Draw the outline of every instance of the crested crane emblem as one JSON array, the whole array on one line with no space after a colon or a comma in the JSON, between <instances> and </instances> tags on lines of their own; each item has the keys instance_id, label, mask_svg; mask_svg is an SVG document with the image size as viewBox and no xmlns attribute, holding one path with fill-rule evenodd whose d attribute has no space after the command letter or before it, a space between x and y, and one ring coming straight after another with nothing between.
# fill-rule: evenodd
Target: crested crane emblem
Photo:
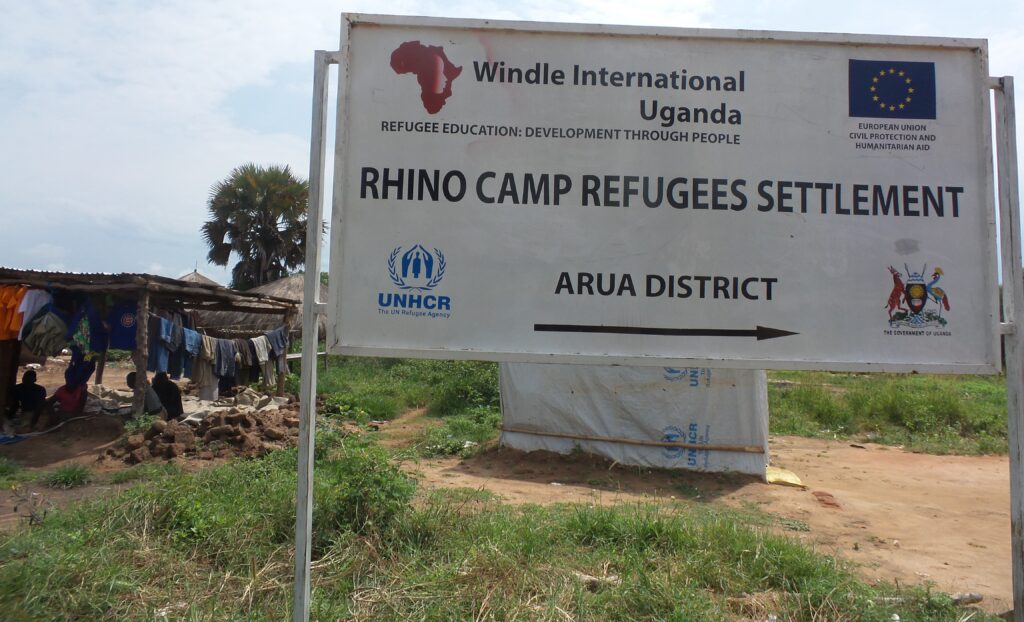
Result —
<instances>
[{"instance_id":1,"label":"crested crane emblem","mask_svg":"<svg viewBox=\"0 0 1024 622\"><path fill-rule=\"evenodd\" d=\"M950 303L948 293L938 284L945 273L941 267L935 267L927 279L928 270L926 264L919 273L914 271L904 264L906 281L903 280L904 275L891 266L887 267L894 282L886 305L890 327L907 327L914 328L945 327L948 322L942 313L950 311Z\"/></svg>"}]
</instances>

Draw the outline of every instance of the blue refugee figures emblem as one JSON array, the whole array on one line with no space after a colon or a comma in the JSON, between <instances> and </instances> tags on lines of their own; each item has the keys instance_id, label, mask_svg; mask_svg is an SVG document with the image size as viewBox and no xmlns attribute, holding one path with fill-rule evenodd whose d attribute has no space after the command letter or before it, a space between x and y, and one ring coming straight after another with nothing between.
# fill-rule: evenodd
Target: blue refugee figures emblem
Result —
<instances>
[{"instance_id":1,"label":"blue refugee figures emblem","mask_svg":"<svg viewBox=\"0 0 1024 622\"><path fill-rule=\"evenodd\" d=\"M392 281L400 290L427 291L432 289L438 285L444 276L446 269L446 262L444 254L435 247L432 252L419 243L403 251L401 246L395 248L391 253L388 260L389 275Z\"/></svg>"},{"instance_id":2,"label":"blue refugee figures emblem","mask_svg":"<svg viewBox=\"0 0 1024 622\"><path fill-rule=\"evenodd\" d=\"M686 441L686 435L683 430L676 426L668 426L663 429L661 441L668 443L680 443ZM680 459L684 454L684 449L680 447L663 447L663 455L668 459Z\"/></svg>"}]
</instances>

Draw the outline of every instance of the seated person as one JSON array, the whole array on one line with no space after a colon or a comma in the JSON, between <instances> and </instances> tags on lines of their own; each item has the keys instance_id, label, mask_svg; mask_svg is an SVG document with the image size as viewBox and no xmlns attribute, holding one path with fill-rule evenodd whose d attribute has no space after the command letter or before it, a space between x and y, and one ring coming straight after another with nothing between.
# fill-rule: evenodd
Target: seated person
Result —
<instances>
[{"instance_id":1,"label":"seated person","mask_svg":"<svg viewBox=\"0 0 1024 622\"><path fill-rule=\"evenodd\" d=\"M162 413L164 407L159 397L152 386L147 381L144 397L144 404L143 409L145 415ZM129 388L134 391L136 380L136 372L130 372L126 377L126 382Z\"/></svg>"},{"instance_id":2,"label":"seated person","mask_svg":"<svg viewBox=\"0 0 1024 622\"><path fill-rule=\"evenodd\" d=\"M87 390L87 385L83 383L76 386L71 386L66 384L57 389L51 397L46 399L46 405L57 419L66 419L71 417L80 415L83 411L86 404Z\"/></svg>"},{"instance_id":3,"label":"seated person","mask_svg":"<svg viewBox=\"0 0 1024 622\"><path fill-rule=\"evenodd\" d=\"M34 370L27 370L23 375L21 383L15 386L12 396L11 415L15 415L20 407L22 413L31 414L31 428L35 428L46 401L46 389L36 383L37 375Z\"/></svg>"},{"instance_id":4,"label":"seated person","mask_svg":"<svg viewBox=\"0 0 1024 622\"><path fill-rule=\"evenodd\" d=\"M183 408L180 389L174 382L169 379L166 372L158 372L155 376L152 385L152 390L156 393L166 412L168 421L179 417L183 414Z\"/></svg>"}]
</instances>

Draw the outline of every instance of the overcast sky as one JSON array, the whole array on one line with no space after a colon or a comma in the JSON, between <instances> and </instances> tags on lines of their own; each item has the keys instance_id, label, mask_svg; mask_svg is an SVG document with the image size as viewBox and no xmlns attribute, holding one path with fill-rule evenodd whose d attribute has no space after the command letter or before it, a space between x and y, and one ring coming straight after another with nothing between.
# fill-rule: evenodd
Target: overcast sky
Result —
<instances>
[{"instance_id":1,"label":"overcast sky","mask_svg":"<svg viewBox=\"0 0 1024 622\"><path fill-rule=\"evenodd\" d=\"M798 0L733 1L689 0L624 2L620 0L552 1L431 1L353 2L254 0L173 0L161 3L131 0L0 0L0 203L5 222L0 227L0 265L19 268L152 273L177 277L195 268L223 283L229 278L227 269L208 265L200 232L210 187L242 162L289 165L300 177L307 177L313 49L338 49L341 11L458 17L696 27L988 38L991 75L1024 75L1024 3L1018 1L981 2L923 1L834 3Z\"/></svg>"}]
</instances>

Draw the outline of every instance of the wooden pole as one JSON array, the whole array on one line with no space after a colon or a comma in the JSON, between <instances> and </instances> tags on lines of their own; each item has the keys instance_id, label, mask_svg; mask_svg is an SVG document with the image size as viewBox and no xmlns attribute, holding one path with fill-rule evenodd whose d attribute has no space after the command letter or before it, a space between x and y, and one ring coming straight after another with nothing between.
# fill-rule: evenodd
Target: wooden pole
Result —
<instances>
[{"instance_id":1,"label":"wooden pole","mask_svg":"<svg viewBox=\"0 0 1024 622\"><path fill-rule=\"evenodd\" d=\"M1024 311L1024 276L1022 266L1020 221L1013 77L1002 77L995 86L995 100L1000 226L1002 250L1003 305L1005 323L1003 341L1005 350L1008 418L1008 439L1011 497L1011 538L1013 609L1013 621L1024 622L1024 470L1024 369L1024 328L1015 316Z\"/></svg>"},{"instance_id":2,"label":"wooden pole","mask_svg":"<svg viewBox=\"0 0 1024 622\"><path fill-rule=\"evenodd\" d=\"M285 383L287 374L279 372L277 378L276 396L280 397L284 395ZM290 369L287 359L287 352L279 354L278 361L278 369L285 369L288 373ZM290 310L284 317L284 323L290 334L291 323L295 315L295 310Z\"/></svg>"},{"instance_id":3,"label":"wooden pole","mask_svg":"<svg viewBox=\"0 0 1024 622\"><path fill-rule=\"evenodd\" d=\"M615 443L665 448L694 449L709 451L715 451L758 454L765 454L765 447L752 445L729 445L658 441L654 441L639 439L630 439L622 437L604 437L576 434L572 434L553 432L545 432L502 426L500 430L504 432L578 440Z\"/></svg>"},{"instance_id":4,"label":"wooden pole","mask_svg":"<svg viewBox=\"0 0 1024 622\"><path fill-rule=\"evenodd\" d=\"M150 308L150 294L148 290L142 290L139 296L136 317L136 346L133 356L136 374L132 406L133 415L138 417L144 414L145 391L148 385L146 374L148 363L148 324Z\"/></svg>"},{"instance_id":5,"label":"wooden pole","mask_svg":"<svg viewBox=\"0 0 1024 622\"><path fill-rule=\"evenodd\" d=\"M104 349L100 355L96 370L95 383L97 385L102 385L103 381L103 376L109 348L109 332L108 330L106 342L104 345Z\"/></svg>"},{"instance_id":6,"label":"wooden pole","mask_svg":"<svg viewBox=\"0 0 1024 622\"><path fill-rule=\"evenodd\" d=\"M18 382L17 375L20 359L21 348L22 344L18 339L0 341L0 421L7 416L14 389Z\"/></svg>"}]
</instances>

